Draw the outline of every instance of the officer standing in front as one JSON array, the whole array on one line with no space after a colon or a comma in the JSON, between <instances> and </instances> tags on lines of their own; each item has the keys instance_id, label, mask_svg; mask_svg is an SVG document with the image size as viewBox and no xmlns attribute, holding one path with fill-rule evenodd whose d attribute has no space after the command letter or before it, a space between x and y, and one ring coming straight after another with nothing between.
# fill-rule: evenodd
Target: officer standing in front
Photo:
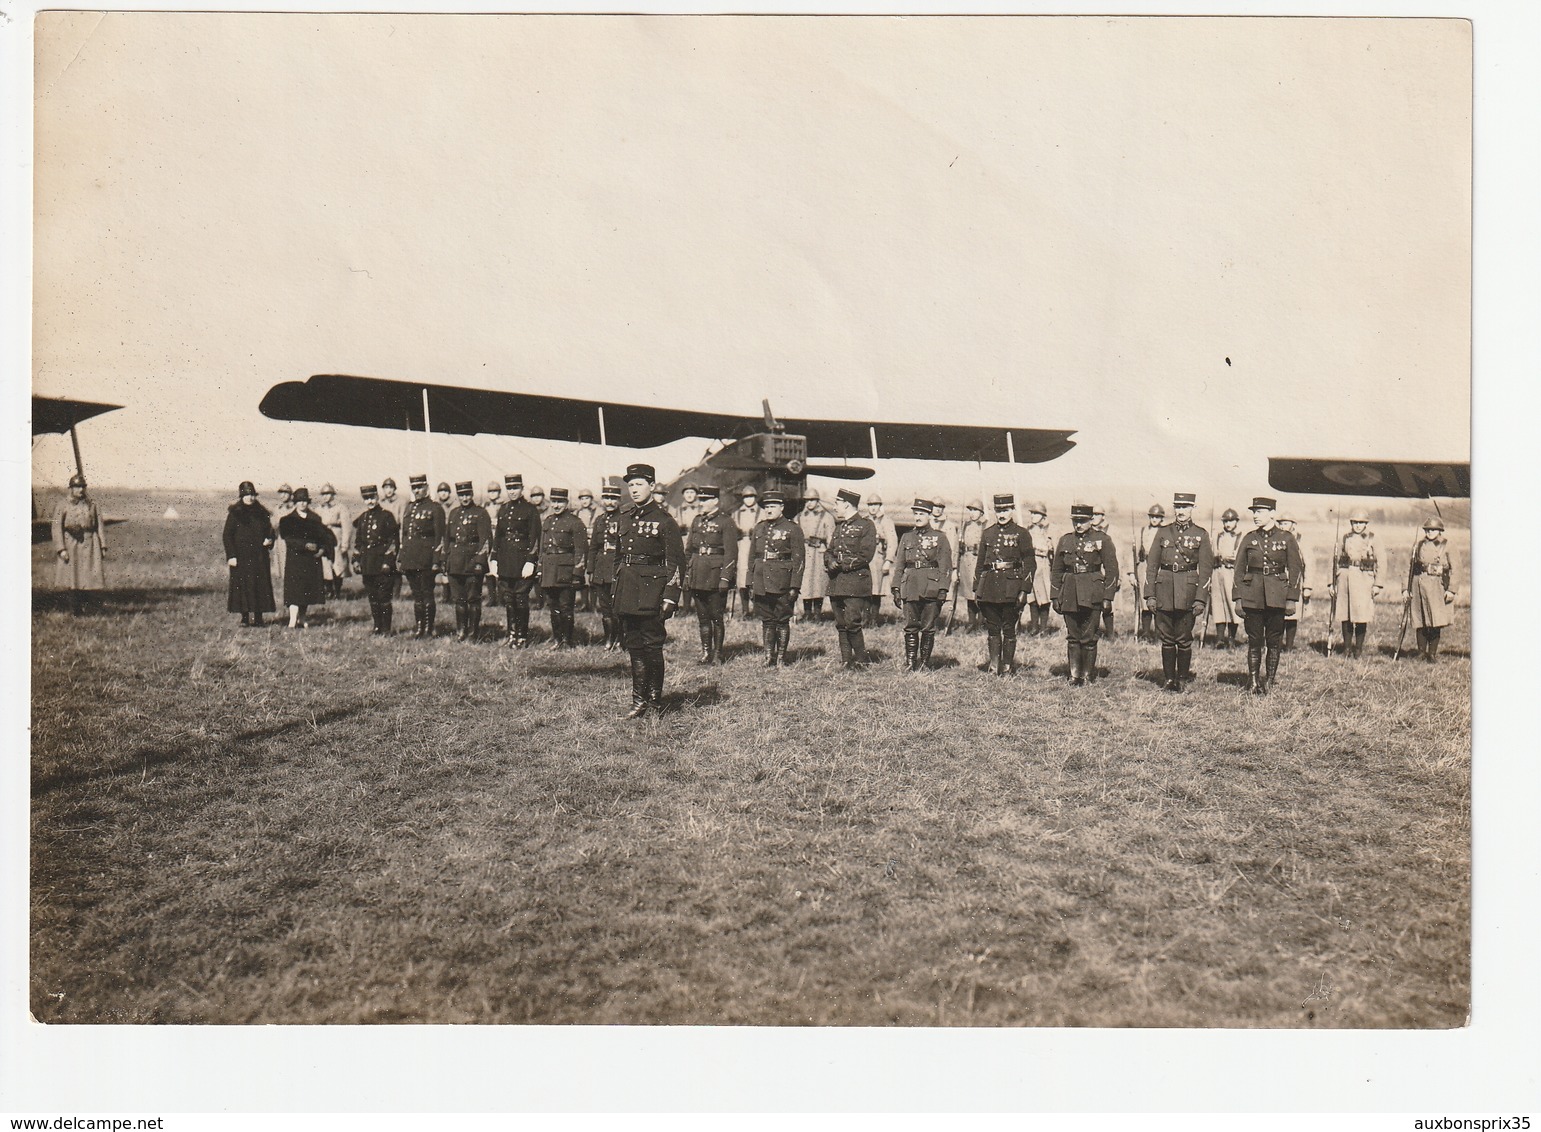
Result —
<instances>
[{"instance_id":1,"label":"officer standing in front","mask_svg":"<svg viewBox=\"0 0 1541 1132\"><path fill-rule=\"evenodd\" d=\"M1016 674L1015 656L1018 624L1022 609L1032 594L1036 562L1032 534L1016 522L1014 516L1015 501L1013 494L998 494L993 497L995 521L981 536L972 581L981 617L988 635L988 660L981 670L1003 676Z\"/></svg>"},{"instance_id":2,"label":"officer standing in front","mask_svg":"<svg viewBox=\"0 0 1541 1132\"><path fill-rule=\"evenodd\" d=\"M1192 677L1192 649L1194 624L1205 612L1213 571L1213 553L1207 530L1192 522L1195 494L1180 492L1174 494L1174 519L1170 525L1154 528L1148 548L1143 590L1145 609L1153 615L1154 625L1161 644L1164 690L1180 693Z\"/></svg>"},{"instance_id":3,"label":"officer standing in front","mask_svg":"<svg viewBox=\"0 0 1541 1132\"><path fill-rule=\"evenodd\" d=\"M523 494L522 473L504 476L505 494L494 529L493 556L497 566L497 589L505 611L507 648L528 648L531 592L536 583L542 525L540 512Z\"/></svg>"},{"instance_id":4,"label":"officer standing in front","mask_svg":"<svg viewBox=\"0 0 1541 1132\"><path fill-rule=\"evenodd\" d=\"M1233 598L1234 570L1241 537L1237 529L1239 515L1234 509L1228 508L1222 513L1222 530L1214 536L1214 569L1211 576L1209 609L1215 628L1215 648L1222 649L1236 648L1236 633L1239 620Z\"/></svg>"},{"instance_id":5,"label":"officer standing in front","mask_svg":"<svg viewBox=\"0 0 1541 1132\"><path fill-rule=\"evenodd\" d=\"M362 577L372 616L374 635L390 635L392 623L392 589L400 543L400 529L396 516L380 505L378 488L372 484L360 488L364 509L352 522L351 562L355 572Z\"/></svg>"},{"instance_id":6,"label":"officer standing in front","mask_svg":"<svg viewBox=\"0 0 1541 1132\"><path fill-rule=\"evenodd\" d=\"M1059 538L1051 564L1051 591L1055 609L1064 617L1067 637L1068 680L1074 687L1096 681L1099 625L1103 612L1112 602L1118 586L1116 552L1110 535L1095 528L1093 508L1087 504L1074 504L1071 509L1072 531Z\"/></svg>"},{"instance_id":7,"label":"officer standing in front","mask_svg":"<svg viewBox=\"0 0 1541 1132\"><path fill-rule=\"evenodd\" d=\"M626 470L624 482L633 507L620 512L617 567L613 596L623 644L630 656L632 680L632 706L625 718L638 718L650 711L661 712L665 670L664 647L668 639L665 623L680 603L679 580L684 566L684 548L678 525L663 505L651 497L656 476L653 466L633 463Z\"/></svg>"},{"instance_id":8,"label":"officer standing in front","mask_svg":"<svg viewBox=\"0 0 1541 1132\"><path fill-rule=\"evenodd\" d=\"M414 475L409 478L409 487L414 499L406 505L400 533L401 549L398 560L399 569L406 575L412 593L415 620L413 637L430 639L434 634L436 614L435 591L435 573L442 569L447 518L442 506L428 497L427 479L425 475Z\"/></svg>"},{"instance_id":9,"label":"officer standing in front","mask_svg":"<svg viewBox=\"0 0 1541 1132\"><path fill-rule=\"evenodd\" d=\"M590 588L595 597L603 628L606 651L616 651L620 646L620 632L614 612L614 585L619 547L620 518L619 514L620 488L606 483L601 492L602 508L592 527L586 562L586 571Z\"/></svg>"},{"instance_id":10,"label":"officer standing in front","mask_svg":"<svg viewBox=\"0 0 1541 1132\"><path fill-rule=\"evenodd\" d=\"M542 522L539 561L540 585L545 594L550 618L552 639L549 647L560 649L575 647L575 621L576 587L581 584L583 567L587 551L587 532L579 519L568 511L570 493L566 487L554 487L550 491L550 511Z\"/></svg>"},{"instance_id":11,"label":"officer standing in front","mask_svg":"<svg viewBox=\"0 0 1541 1132\"><path fill-rule=\"evenodd\" d=\"M799 525L784 516L785 494L777 488L764 493L759 521L750 535L749 568L749 588L752 594L756 616L761 620L763 640L767 655L765 667L774 667L785 661L790 641L790 622L795 609L805 570L806 556L803 533Z\"/></svg>"},{"instance_id":12,"label":"officer standing in front","mask_svg":"<svg viewBox=\"0 0 1541 1132\"><path fill-rule=\"evenodd\" d=\"M1239 544L1233 598L1241 609L1246 624L1249 682L1249 692L1263 695L1274 685L1283 641L1285 618L1299 600L1303 563L1297 541L1275 523L1276 500L1270 497L1255 497L1250 507L1255 528L1243 536ZM1262 675L1266 648L1266 676Z\"/></svg>"},{"instance_id":13,"label":"officer standing in front","mask_svg":"<svg viewBox=\"0 0 1541 1132\"><path fill-rule=\"evenodd\" d=\"M685 584L692 597L692 604L697 617L701 646L700 664L720 666L723 662L722 652L725 634L725 617L728 595L733 588L738 556L738 532L734 520L720 511L720 490L714 485L702 485L697 490L696 511L690 527L686 547L687 562Z\"/></svg>"},{"instance_id":14,"label":"officer standing in front","mask_svg":"<svg viewBox=\"0 0 1541 1132\"><path fill-rule=\"evenodd\" d=\"M458 505L449 515L447 521L445 567L456 611L457 640L474 641L478 638L483 600L483 581L487 574L492 538L491 522L486 510L474 502L474 489L471 481L459 481L456 486Z\"/></svg>"},{"instance_id":15,"label":"officer standing in front","mask_svg":"<svg viewBox=\"0 0 1541 1132\"><path fill-rule=\"evenodd\" d=\"M930 500L917 497L911 506L915 526L900 538L892 581L894 603L905 612L904 638L905 660L908 671L920 671L928 668L935 637L935 629L952 581L953 571L952 545L946 533L933 528L934 515L939 505Z\"/></svg>"},{"instance_id":16,"label":"officer standing in front","mask_svg":"<svg viewBox=\"0 0 1541 1132\"><path fill-rule=\"evenodd\" d=\"M876 525L859 513L861 495L853 490L840 488L834 501L835 523L825 555L825 570L828 577L827 591L832 605L843 666L848 669L863 670L868 663L863 632L868 608L872 601L871 562L877 553L878 537Z\"/></svg>"}]
</instances>

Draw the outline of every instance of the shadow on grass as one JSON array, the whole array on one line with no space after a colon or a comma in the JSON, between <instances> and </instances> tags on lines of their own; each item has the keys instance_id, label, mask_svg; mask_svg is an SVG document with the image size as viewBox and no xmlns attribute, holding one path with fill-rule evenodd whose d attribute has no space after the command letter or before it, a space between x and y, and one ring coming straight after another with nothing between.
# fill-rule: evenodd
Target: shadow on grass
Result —
<instances>
[{"instance_id":1,"label":"shadow on grass","mask_svg":"<svg viewBox=\"0 0 1541 1132\"><path fill-rule=\"evenodd\" d=\"M557 665L546 663L547 657L533 658L526 671L532 676L555 677L590 675L618 675L630 672L630 660L625 652L615 653L602 653L591 662ZM566 650L563 655L571 655L573 650Z\"/></svg>"},{"instance_id":2,"label":"shadow on grass","mask_svg":"<svg viewBox=\"0 0 1541 1132\"><path fill-rule=\"evenodd\" d=\"M108 779L135 772L146 773L148 769L189 759L207 759L207 745L183 744L167 748L143 747L107 765L88 770L68 771L33 779L32 797L38 797L57 790ZM267 726L248 730L211 744L224 749L245 748L307 728L317 729L354 716L376 705L361 702L353 705L305 715Z\"/></svg>"},{"instance_id":3,"label":"shadow on grass","mask_svg":"<svg viewBox=\"0 0 1541 1132\"><path fill-rule=\"evenodd\" d=\"M81 591L78 595L82 617L106 616L145 611L173 603L190 596L214 595L224 593L224 586L190 585L147 588L116 589L97 591ZM34 589L32 593L32 613L67 612L71 611L71 591L48 589Z\"/></svg>"},{"instance_id":4,"label":"shadow on grass","mask_svg":"<svg viewBox=\"0 0 1541 1132\"><path fill-rule=\"evenodd\" d=\"M789 648L784 655L782 662L784 666L791 666L825 656L828 651L822 646L805 646L803 647Z\"/></svg>"},{"instance_id":5,"label":"shadow on grass","mask_svg":"<svg viewBox=\"0 0 1541 1132\"><path fill-rule=\"evenodd\" d=\"M724 702L729 698L715 683L696 689L666 693L661 700L663 714L668 714L710 706Z\"/></svg>"},{"instance_id":6,"label":"shadow on grass","mask_svg":"<svg viewBox=\"0 0 1541 1132\"><path fill-rule=\"evenodd\" d=\"M1220 671L1215 674L1215 680L1217 684L1245 689L1250 685L1250 675L1245 671Z\"/></svg>"},{"instance_id":7,"label":"shadow on grass","mask_svg":"<svg viewBox=\"0 0 1541 1132\"><path fill-rule=\"evenodd\" d=\"M721 655L726 660L731 660L746 655L763 655L764 649L762 645L752 642L737 642L730 644L724 644Z\"/></svg>"},{"instance_id":8,"label":"shadow on grass","mask_svg":"<svg viewBox=\"0 0 1541 1132\"><path fill-rule=\"evenodd\" d=\"M1416 662L1421 659L1418 650L1416 640L1411 640L1403 645L1398 662ZM1439 657L1470 659L1471 655L1469 649L1448 648L1442 642L1438 653ZM1382 657L1391 658L1396 655L1395 644L1382 644L1376 647L1376 653Z\"/></svg>"}]
</instances>

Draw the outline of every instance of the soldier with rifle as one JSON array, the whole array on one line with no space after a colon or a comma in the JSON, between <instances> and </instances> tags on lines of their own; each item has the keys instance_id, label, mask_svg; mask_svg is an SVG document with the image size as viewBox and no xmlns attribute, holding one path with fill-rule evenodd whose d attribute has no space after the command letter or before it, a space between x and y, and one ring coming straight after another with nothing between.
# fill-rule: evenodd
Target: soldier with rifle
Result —
<instances>
[{"instance_id":1,"label":"soldier with rifle","mask_svg":"<svg viewBox=\"0 0 1541 1132\"><path fill-rule=\"evenodd\" d=\"M1335 549L1333 583L1329 590L1334 599L1335 616L1341 624L1343 652L1348 658L1361 657L1369 624L1373 620L1375 599L1384 589L1378 581L1378 561L1373 533L1368 531L1369 513L1360 509L1350 515L1350 532L1344 535Z\"/></svg>"},{"instance_id":2,"label":"soldier with rifle","mask_svg":"<svg viewBox=\"0 0 1541 1132\"><path fill-rule=\"evenodd\" d=\"M1147 527L1138 529L1131 546L1132 559L1131 568L1127 576L1131 586L1131 593L1138 595L1142 593L1145 568L1148 559L1151 536L1166 523L1165 511L1161 503L1154 503L1147 511ZM1155 615L1145 603L1138 602L1138 620L1135 639L1142 641L1156 640L1157 636L1154 626Z\"/></svg>"},{"instance_id":3,"label":"soldier with rifle","mask_svg":"<svg viewBox=\"0 0 1541 1132\"><path fill-rule=\"evenodd\" d=\"M1445 524L1437 517L1430 517L1422 526L1422 539L1414 546L1409 569L1409 583L1404 596L1403 625L1396 648L1399 655L1407 624L1415 626L1420 655L1429 665L1436 662L1442 629L1450 624L1456 596L1451 584L1453 565L1445 536Z\"/></svg>"}]
</instances>

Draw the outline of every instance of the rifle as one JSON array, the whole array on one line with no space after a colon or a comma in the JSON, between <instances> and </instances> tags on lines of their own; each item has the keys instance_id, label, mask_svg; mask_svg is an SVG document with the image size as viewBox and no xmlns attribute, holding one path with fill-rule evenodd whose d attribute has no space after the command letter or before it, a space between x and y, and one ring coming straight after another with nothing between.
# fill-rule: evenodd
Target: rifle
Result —
<instances>
[{"instance_id":1,"label":"rifle","mask_svg":"<svg viewBox=\"0 0 1541 1132\"><path fill-rule=\"evenodd\" d=\"M1326 633L1327 656L1331 657L1333 653L1334 630L1337 622L1336 609L1338 602L1338 571L1339 567L1341 510L1334 507L1335 522L1334 541L1332 553L1331 598L1329 609L1329 622Z\"/></svg>"},{"instance_id":2,"label":"rifle","mask_svg":"<svg viewBox=\"0 0 1541 1132\"><path fill-rule=\"evenodd\" d=\"M961 587L957 579L955 577L952 588L953 592L946 624L944 632L944 636L950 636L954 624L959 594Z\"/></svg>"},{"instance_id":3,"label":"rifle","mask_svg":"<svg viewBox=\"0 0 1541 1132\"><path fill-rule=\"evenodd\" d=\"M1406 596L1403 603L1403 609L1397 642L1392 660L1398 660L1404 641L1406 631L1410 623L1410 613L1413 596L1414 570L1417 562L1418 546L1421 539L1421 530L1415 530L1414 540L1410 555L1407 583L1405 587Z\"/></svg>"}]
</instances>

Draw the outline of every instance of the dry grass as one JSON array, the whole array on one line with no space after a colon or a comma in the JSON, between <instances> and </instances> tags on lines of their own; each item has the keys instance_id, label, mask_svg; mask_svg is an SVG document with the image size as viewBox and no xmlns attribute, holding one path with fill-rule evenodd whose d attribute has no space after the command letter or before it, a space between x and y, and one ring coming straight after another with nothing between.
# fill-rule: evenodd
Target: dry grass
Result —
<instances>
[{"instance_id":1,"label":"dry grass","mask_svg":"<svg viewBox=\"0 0 1541 1132\"><path fill-rule=\"evenodd\" d=\"M32 1002L37 1017L52 1022L449 1022L1438 1027L1464 1023L1470 990L1470 671L1463 615L1442 665L1328 659L1318 651L1324 617L1315 614L1273 697L1243 696L1241 653L1199 653L1199 682L1182 698L1156 690L1157 650L1122 639L1101 652L1109 678L1085 690L1063 684L1063 640L1024 641L1017 681L982 677L983 637L956 634L938 643L936 672L899 674L894 628L868 635L889 661L862 675L839 672L829 625L794 627L795 666L770 675L759 667L756 628L734 621L726 669L695 667L693 622L675 622L665 718L626 724L624 658L595 649L555 653L371 638L362 601L335 604L333 622L302 633L241 630L225 612L217 524L143 522L116 528L115 594L98 616L73 619L40 595L33 623ZM1388 605L1377 634L1389 650L1396 614Z\"/></svg>"}]
</instances>

